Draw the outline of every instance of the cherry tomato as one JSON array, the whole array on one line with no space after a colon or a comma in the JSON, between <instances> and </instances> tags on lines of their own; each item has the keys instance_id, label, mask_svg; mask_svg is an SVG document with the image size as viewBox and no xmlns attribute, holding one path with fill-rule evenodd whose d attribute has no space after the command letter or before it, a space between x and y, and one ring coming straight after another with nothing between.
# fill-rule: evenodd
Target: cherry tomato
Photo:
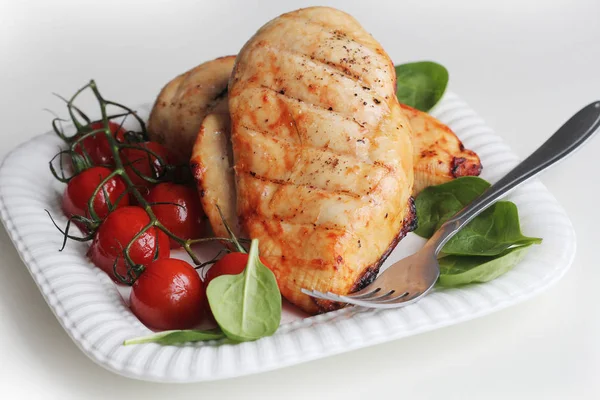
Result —
<instances>
[{"instance_id":1,"label":"cherry tomato","mask_svg":"<svg viewBox=\"0 0 600 400\"><path fill-rule=\"evenodd\" d=\"M206 287L214 278L223 275L236 275L242 273L246 266L248 259L248 254L237 252L232 252L227 254L220 259L212 266L208 269L204 281ZM269 267L261 257L260 260L265 266Z\"/></svg>"},{"instance_id":2,"label":"cherry tomato","mask_svg":"<svg viewBox=\"0 0 600 400\"><path fill-rule=\"evenodd\" d=\"M167 182L159 184L152 188L146 198L151 205L152 210L160 222L175 235L183 239L199 238L202 232L202 220L204 215L196 189L188 186ZM171 239L171 248L175 248L180 247L178 243ZM152 203L171 203L169 204L156 204L152 205Z\"/></svg>"},{"instance_id":3,"label":"cherry tomato","mask_svg":"<svg viewBox=\"0 0 600 400\"><path fill-rule=\"evenodd\" d=\"M158 178L164 171L164 165L170 163L171 157L167 149L157 142L144 142L136 145L142 147L151 151L159 156L164 164L162 164L156 157L144 150L137 148L125 148L121 150L121 157L127 174L135 185L140 187L149 189L153 184L145 180L136 173L136 171L145 176L152 178Z\"/></svg>"},{"instance_id":4,"label":"cherry tomato","mask_svg":"<svg viewBox=\"0 0 600 400\"><path fill-rule=\"evenodd\" d=\"M94 264L103 270L116 281L118 280L114 273L113 266L117 261L116 271L122 276L126 276L127 268L123 255L123 251L131 240L151 221L144 209L136 206L127 206L119 208L112 212L100 226L95 235L89 250L88 255ZM135 264L148 265L153 261L158 249L158 258L168 258L170 254L168 236L163 232L152 226L132 243L129 254Z\"/></svg>"},{"instance_id":5,"label":"cherry tomato","mask_svg":"<svg viewBox=\"0 0 600 400\"><path fill-rule=\"evenodd\" d=\"M148 327L165 330L192 328L200 322L204 313L204 305L206 301L205 287L195 269L189 264L182 260L171 258L165 258L154 261L150 264L133 285L130 297L131 311Z\"/></svg>"},{"instance_id":6,"label":"cherry tomato","mask_svg":"<svg viewBox=\"0 0 600 400\"><path fill-rule=\"evenodd\" d=\"M62 206L63 210L68 217L76 215L84 216L89 218L88 202L96 189L105 178L109 176L111 172L108 168L97 166L85 170L73 177L69 182L64 192L62 200ZM126 187L120 176L115 176L106 182L96 195L93 202L93 208L99 218L104 219L108 214L110 210L108 205L109 201L113 208L122 207L129 205L129 196L126 192Z\"/></svg>"},{"instance_id":7,"label":"cherry tomato","mask_svg":"<svg viewBox=\"0 0 600 400\"><path fill-rule=\"evenodd\" d=\"M106 136L102 131L86 138L79 144L75 148L75 152L83 156L84 148L94 165L112 165L114 160L109 142ZM126 131L118 124L109 121L109 128L115 138L123 143ZM98 121L90 124L88 129L92 130L103 129L103 121Z\"/></svg>"},{"instance_id":8,"label":"cherry tomato","mask_svg":"<svg viewBox=\"0 0 600 400\"><path fill-rule=\"evenodd\" d=\"M237 252L233 252L225 255L209 268L204 279L204 284L206 288L212 280L222 275L236 275L243 272L247 264L248 258L248 254ZM214 320L208 301L206 301L205 306L208 311L208 317L213 320ZM266 265L263 259L260 258L261 262Z\"/></svg>"},{"instance_id":9,"label":"cherry tomato","mask_svg":"<svg viewBox=\"0 0 600 400\"><path fill-rule=\"evenodd\" d=\"M206 287L215 278L222 275L236 275L241 273L245 269L248 258L248 254L237 252L233 252L227 254L217 261L214 265L210 267L206 274L204 282Z\"/></svg>"}]
</instances>

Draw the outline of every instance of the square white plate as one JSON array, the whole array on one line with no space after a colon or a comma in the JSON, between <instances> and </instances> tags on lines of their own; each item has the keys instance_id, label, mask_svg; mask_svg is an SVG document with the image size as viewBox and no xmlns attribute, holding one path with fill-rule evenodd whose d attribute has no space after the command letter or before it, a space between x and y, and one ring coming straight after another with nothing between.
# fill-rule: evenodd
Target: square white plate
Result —
<instances>
[{"instance_id":1,"label":"square white plate","mask_svg":"<svg viewBox=\"0 0 600 400\"><path fill-rule=\"evenodd\" d=\"M575 252L575 236L571 223L562 208L542 184L534 181L513 192L509 198L518 205L522 228L526 235L543 237L543 244L532 248L521 263L508 273L491 282L456 289L436 290L416 304L400 309L374 311L351 308L308 318L288 307L280 328L274 336L248 343L232 344L210 342L173 346L151 344L122 346L122 340L150 333L128 309L116 285L101 271L90 263L85 256L87 244L69 242L64 252L59 252L62 238L50 221L44 209L50 211L60 225L66 222L60 208L61 187L50 174L47 163L63 144L53 133L46 133L26 142L7 155L0 169L0 212L3 223L24 262L58 320L81 350L94 361L113 372L132 378L169 382L189 382L215 380L271 370L432 330L488 314L530 298L561 278L572 262ZM516 164L517 158L495 133L463 102L456 95L448 93L431 114L451 127L466 146L479 154L484 167L482 177L494 182ZM410 233L391 254L384 267L413 252L424 242ZM139 112L148 114L148 106L141 106Z\"/></svg>"}]
</instances>

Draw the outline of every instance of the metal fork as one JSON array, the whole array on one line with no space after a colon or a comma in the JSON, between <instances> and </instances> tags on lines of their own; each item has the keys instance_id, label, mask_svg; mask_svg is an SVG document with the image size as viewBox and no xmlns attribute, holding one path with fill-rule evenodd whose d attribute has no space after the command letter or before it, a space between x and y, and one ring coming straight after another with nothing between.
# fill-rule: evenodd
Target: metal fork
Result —
<instances>
[{"instance_id":1,"label":"metal fork","mask_svg":"<svg viewBox=\"0 0 600 400\"><path fill-rule=\"evenodd\" d=\"M437 257L444 245L463 227L479 214L516 187L563 159L586 142L600 126L600 100L583 108L571 118L541 146L537 150L464 208L444 223L418 252L397 262L384 271L375 281L360 291L346 295L340 295L329 292L324 293L316 290L301 289L303 293L316 298L374 308L397 308L416 302L429 292L439 277L439 266Z\"/></svg>"}]
</instances>

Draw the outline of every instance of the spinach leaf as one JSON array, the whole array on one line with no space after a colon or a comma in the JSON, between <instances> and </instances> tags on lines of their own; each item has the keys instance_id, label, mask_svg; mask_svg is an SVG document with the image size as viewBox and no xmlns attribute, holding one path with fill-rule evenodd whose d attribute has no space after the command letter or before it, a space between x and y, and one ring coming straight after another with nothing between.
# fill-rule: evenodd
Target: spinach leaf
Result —
<instances>
[{"instance_id":1,"label":"spinach leaf","mask_svg":"<svg viewBox=\"0 0 600 400\"><path fill-rule=\"evenodd\" d=\"M517 208L514 203L507 201L499 201L478 216L454 236L442 249L443 254L451 255L466 255L489 256L497 255L514 245L522 245L534 243L541 243L541 239L524 236L521 232ZM462 177L440 185L428 187L417 196L415 203L417 214L418 226L415 233L428 239L449 218L481 194L491 185L480 177Z\"/></svg>"},{"instance_id":2,"label":"spinach leaf","mask_svg":"<svg viewBox=\"0 0 600 400\"><path fill-rule=\"evenodd\" d=\"M422 237L428 238L449 218L455 214L480 195L491 185L482 178L476 177L468 176L458 178L443 184L428 187L421 192L415 200L416 211L418 219L418 228L413 232Z\"/></svg>"},{"instance_id":3,"label":"spinach leaf","mask_svg":"<svg viewBox=\"0 0 600 400\"><path fill-rule=\"evenodd\" d=\"M496 278L512 269L523 257L531 245L525 245L508 249L498 255L493 257L481 256L447 256L439 259L440 269L440 276L437 285L445 287L454 287L466 284L478 282L487 282Z\"/></svg>"},{"instance_id":4,"label":"spinach leaf","mask_svg":"<svg viewBox=\"0 0 600 400\"><path fill-rule=\"evenodd\" d=\"M524 236L521 232L517 208L514 203L500 200L475 218L446 243L442 250L444 257L439 259L440 271L439 285L449 287L475 282L487 282L505 273L519 262L531 244L541 243L542 239ZM448 219L489 188L490 183L478 177L462 177L447 183L427 188L418 195L415 202L419 226L415 233L428 239Z\"/></svg>"},{"instance_id":5,"label":"spinach leaf","mask_svg":"<svg viewBox=\"0 0 600 400\"><path fill-rule=\"evenodd\" d=\"M228 338L237 341L249 341L272 335L278 329L281 318L282 304L281 295L274 275L260 260L258 256L258 240L254 239L251 243L246 269L239 275L222 275L211 281L207 289L207 295L211 310L218 324Z\"/></svg>"},{"instance_id":6,"label":"spinach leaf","mask_svg":"<svg viewBox=\"0 0 600 400\"><path fill-rule=\"evenodd\" d=\"M426 112L435 106L442 96L446 89L449 78L448 70L443 66L434 62L426 61L397 65L395 68L397 79L397 97L399 102L420 110Z\"/></svg>"},{"instance_id":7,"label":"spinach leaf","mask_svg":"<svg viewBox=\"0 0 600 400\"><path fill-rule=\"evenodd\" d=\"M461 230L453 237L448 242L443 248L442 253L450 255L471 255L490 256L497 255L514 245L540 244L542 240L538 238L524 236L521 232L517 208L514 203L507 201L499 201L482 213Z\"/></svg>"},{"instance_id":8,"label":"spinach leaf","mask_svg":"<svg viewBox=\"0 0 600 400\"><path fill-rule=\"evenodd\" d=\"M156 343L164 345L171 345L192 342L215 340L225 338L225 335L219 330L209 330L205 331L197 330L170 330L126 340L122 343L126 345L148 343Z\"/></svg>"}]
</instances>

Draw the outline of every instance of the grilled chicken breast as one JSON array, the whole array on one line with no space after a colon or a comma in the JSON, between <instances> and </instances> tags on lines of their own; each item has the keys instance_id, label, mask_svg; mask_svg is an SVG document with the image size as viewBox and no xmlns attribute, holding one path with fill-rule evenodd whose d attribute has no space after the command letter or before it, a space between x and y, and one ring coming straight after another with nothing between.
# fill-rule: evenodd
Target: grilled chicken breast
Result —
<instances>
[{"instance_id":1,"label":"grilled chicken breast","mask_svg":"<svg viewBox=\"0 0 600 400\"><path fill-rule=\"evenodd\" d=\"M239 228L236 207L236 196L230 135L230 123L228 114L209 114L204 120L196 141L190 162L202 201L203 206L216 236L226 236L227 232L216 206L219 205L227 222L236 235L243 235ZM461 176L475 176L480 174L482 167L477 154L465 148L450 128L428 114L401 104L404 113L409 118L412 132L414 175L413 197L428 186L444 183Z\"/></svg>"},{"instance_id":2,"label":"grilled chicken breast","mask_svg":"<svg viewBox=\"0 0 600 400\"><path fill-rule=\"evenodd\" d=\"M415 196L426 187L443 183L462 176L479 175L482 168L479 158L473 151L465 149L462 143L450 128L428 114L405 105L400 105L408 118L412 129L412 140L414 151L414 171L415 177L413 189L413 195Z\"/></svg>"},{"instance_id":3,"label":"grilled chicken breast","mask_svg":"<svg viewBox=\"0 0 600 400\"><path fill-rule=\"evenodd\" d=\"M313 299L299 290L305 288L344 294L360 289L372 281L385 257L411 227L414 216L411 197L413 182L413 158L409 125L396 99L394 66L384 50L351 16L332 8L314 7L285 14L267 23L248 41L239 54L229 84L229 102L237 193L237 207L241 227L250 237L259 239L261 254L276 275L283 297L307 312L316 313L338 308L339 304Z\"/></svg>"},{"instance_id":4,"label":"grilled chicken breast","mask_svg":"<svg viewBox=\"0 0 600 400\"><path fill-rule=\"evenodd\" d=\"M181 162L187 162L190 158L193 146L201 124L205 116L209 113L227 113L227 84L236 56L226 56L204 63L171 80L161 91L154 105L148 121L148 132L151 140L159 142L169 149Z\"/></svg>"}]
</instances>

